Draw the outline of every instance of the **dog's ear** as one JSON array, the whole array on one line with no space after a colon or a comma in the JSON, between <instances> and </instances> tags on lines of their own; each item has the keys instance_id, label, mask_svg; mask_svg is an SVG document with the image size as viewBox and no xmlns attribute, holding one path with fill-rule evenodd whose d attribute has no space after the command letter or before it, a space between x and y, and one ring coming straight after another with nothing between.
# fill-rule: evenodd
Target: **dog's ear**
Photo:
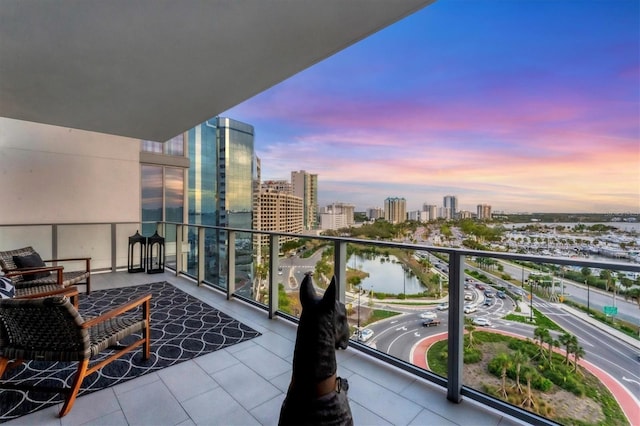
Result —
<instances>
[{"instance_id":1,"label":"dog's ear","mask_svg":"<svg viewBox=\"0 0 640 426\"><path fill-rule=\"evenodd\" d=\"M302 282L300 289L300 301L303 308L312 303L315 303L316 299L316 293L312 281L311 274L306 274Z\"/></svg>"},{"instance_id":2,"label":"dog's ear","mask_svg":"<svg viewBox=\"0 0 640 426\"><path fill-rule=\"evenodd\" d=\"M335 305L337 287L335 279L335 275L332 279L330 284L324 294L322 301L323 305L332 309Z\"/></svg>"}]
</instances>

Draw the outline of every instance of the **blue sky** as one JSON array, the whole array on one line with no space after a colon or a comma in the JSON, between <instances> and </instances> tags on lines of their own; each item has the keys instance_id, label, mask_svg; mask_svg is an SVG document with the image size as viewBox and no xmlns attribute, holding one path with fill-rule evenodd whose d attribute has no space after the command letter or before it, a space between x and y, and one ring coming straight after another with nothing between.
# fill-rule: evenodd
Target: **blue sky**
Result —
<instances>
[{"instance_id":1,"label":"blue sky","mask_svg":"<svg viewBox=\"0 0 640 426\"><path fill-rule=\"evenodd\" d=\"M318 174L320 207L335 201L355 203L357 210L382 206L386 197L405 197L410 210L419 209L423 203L442 205L443 195L457 195L461 208L474 211L477 204L491 204L494 211L525 212L640 212L640 3L636 0L441 0L221 114L255 126L255 151L262 161L262 179L289 179L292 169Z\"/></svg>"}]
</instances>

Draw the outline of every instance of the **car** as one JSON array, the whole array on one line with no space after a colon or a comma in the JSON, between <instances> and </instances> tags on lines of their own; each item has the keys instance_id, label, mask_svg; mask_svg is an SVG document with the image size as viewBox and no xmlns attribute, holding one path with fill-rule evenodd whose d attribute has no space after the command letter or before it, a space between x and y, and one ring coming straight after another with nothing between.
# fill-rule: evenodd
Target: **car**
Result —
<instances>
[{"instance_id":1,"label":"car","mask_svg":"<svg viewBox=\"0 0 640 426\"><path fill-rule=\"evenodd\" d=\"M420 318L425 319L436 319L437 317L437 313L432 311L426 311L420 314Z\"/></svg>"},{"instance_id":2,"label":"car","mask_svg":"<svg viewBox=\"0 0 640 426\"><path fill-rule=\"evenodd\" d=\"M363 329L358 332L354 333L354 338L359 341L364 342L365 342L370 339L373 335L374 334L373 330L366 328L364 329Z\"/></svg>"},{"instance_id":3,"label":"car","mask_svg":"<svg viewBox=\"0 0 640 426\"><path fill-rule=\"evenodd\" d=\"M473 295L471 293L467 292L465 292L464 295L464 300L473 300Z\"/></svg>"},{"instance_id":4,"label":"car","mask_svg":"<svg viewBox=\"0 0 640 426\"><path fill-rule=\"evenodd\" d=\"M484 292L484 296L487 298L493 298L494 296L494 295L492 291L493 290L487 289Z\"/></svg>"},{"instance_id":5,"label":"car","mask_svg":"<svg viewBox=\"0 0 640 426\"><path fill-rule=\"evenodd\" d=\"M422 322L422 326L424 327L439 326L441 322L440 320L436 319L428 318L430 319L426 319Z\"/></svg>"},{"instance_id":6,"label":"car","mask_svg":"<svg viewBox=\"0 0 640 426\"><path fill-rule=\"evenodd\" d=\"M449 308L449 303L447 302L442 302L444 303L440 303L437 307L437 309L441 311L446 310Z\"/></svg>"},{"instance_id":7,"label":"car","mask_svg":"<svg viewBox=\"0 0 640 426\"><path fill-rule=\"evenodd\" d=\"M466 314L476 312L477 308L475 305L470 304L466 304L463 309L463 312Z\"/></svg>"},{"instance_id":8,"label":"car","mask_svg":"<svg viewBox=\"0 0 640 426\"><path fill-rule=\"evenodd\" d=\"M478 326L487 326L487 327L492 325L490 321L488 319L479 317L477 317L472 320L472 324Z\"/></svg>"},{"instance_id":9,"label":"car","mask_svg":"<svg viewBox=\"0 0 640 426\"><path fill-rule=\"evenodd\" d=\"M476 283L475 286L478 290L485 290L485 289L484 285L480 284L481 283Z\"/></svg>"},{"instance_id":10,"label":"car","mask_svg":"<svg viewBox=\"0 0 640 426\"><path fill-rule=\"evenodd\" d=\"M496 294L497 297L501 299L505 299L506 296L504 292L502 291L498 291Z\"/></svg>"},{"instance_id":11,"label":"car","mask_svg":"<svg viewBox=\"0 0 640 426\"><path fill-rule=\"evenodd\" d=\"M494 303L494 299L492 298L485 298L483 305L488 306L492 306Z\"/></svg>"}]
</instances>

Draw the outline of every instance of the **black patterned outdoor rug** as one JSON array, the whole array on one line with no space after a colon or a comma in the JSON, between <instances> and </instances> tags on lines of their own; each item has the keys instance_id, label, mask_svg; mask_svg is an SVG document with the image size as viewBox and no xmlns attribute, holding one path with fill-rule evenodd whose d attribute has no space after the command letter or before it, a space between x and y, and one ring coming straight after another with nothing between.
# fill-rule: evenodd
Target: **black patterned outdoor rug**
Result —
<instances>
[{"instance_id":1,"label":"black patterned outdoor rug","mask_svg":"<svg viewBox=\"0 0 640 426\"><path fill-rule=\"evenodd\" d=\"M258 332L165 282L160 282L143 285L92 292L90 296L81 294L79 311L83 317L96 316L143 294L151 293L151 358L144 362L139 348L112 362L97 372L85 378L78 396L82 396L179 363L238 343L259 336ZM26 384L36 384L40 386L68 387L78 363L58 363L30 361L19 367L6 372L0 383L4 382ZM65 399L62 394L15 390L0 390L0 423L61 402ZM92 364L107 357L111 352L105 351L92 360Z\"/></svg>"}]
</instances>

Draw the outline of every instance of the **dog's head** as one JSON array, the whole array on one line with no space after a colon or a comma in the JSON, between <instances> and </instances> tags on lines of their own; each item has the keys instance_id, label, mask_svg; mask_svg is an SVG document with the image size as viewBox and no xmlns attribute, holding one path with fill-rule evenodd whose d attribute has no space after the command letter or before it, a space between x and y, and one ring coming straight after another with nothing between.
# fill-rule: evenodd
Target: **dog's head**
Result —
<instances>
[{"instance_id":1,"label":"dog's head","mask_svg":"<svg viewBox=\"0 0 640 426\"><path fill-rule=\"evenodd\" d=\"M308 321L316 321L319 327L327 327L334 338L334 347L337 349L346 349L349 341L349 327L347 318L345 305L336 298L337 288L334 276L322 298L318 298L312 281L311 274L306 274L301 285L300 292L300 300L302 305L304 317ZM308 318L312 316L315 318Z\"/></svg>"}]
</instances>

